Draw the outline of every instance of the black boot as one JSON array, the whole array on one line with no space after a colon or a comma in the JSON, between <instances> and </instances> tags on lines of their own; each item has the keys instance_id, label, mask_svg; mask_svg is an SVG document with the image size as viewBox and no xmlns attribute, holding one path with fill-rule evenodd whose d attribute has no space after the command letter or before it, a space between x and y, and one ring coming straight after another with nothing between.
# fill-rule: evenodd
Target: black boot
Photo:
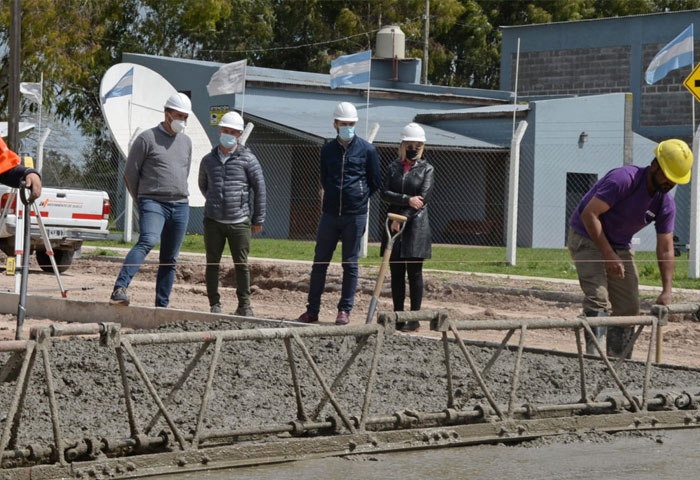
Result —
<instances>
[{"instance_id":1,"label":"black boot","mask_svg":"<svg viewBox=\"0 0 700 480\"><path fill-rule=\"evenodd\" d=\"M628 344L631 342L634 332L634 327L614 327L612 326L608 328L607 341L607 355L610 356L620 358ZM630 359L633 347L630 344L629 350L623 358Z\"/></svg>"},{"instance_id":2,"label":"black boot","mask_svg":"<svg viewBox=\"0 0 700 480\"><path fill-rule=\"evenodd\" d=\"M416 321L408 321L410 322L406 322L404 326L402 327L401 331L406 332L414 332L418 331L420 324L420 322Z\"/></svg>"},{"instance_id":3,"label":"black boot","mask_svg":"<svg viewBox=\"0 0 700 480\"><path fill-rule=\"evenodd\" d=\"M591 329L602 350L606 350L606 344L605 340L607 327L602 326L598 327L591 327ZM586 354L595 355L599 354L592 339L586 331L585 334ZM610 315L606 312L598 311L587 311L585 313L586 317L607 317Z\"/></svg>"}]
</instances>

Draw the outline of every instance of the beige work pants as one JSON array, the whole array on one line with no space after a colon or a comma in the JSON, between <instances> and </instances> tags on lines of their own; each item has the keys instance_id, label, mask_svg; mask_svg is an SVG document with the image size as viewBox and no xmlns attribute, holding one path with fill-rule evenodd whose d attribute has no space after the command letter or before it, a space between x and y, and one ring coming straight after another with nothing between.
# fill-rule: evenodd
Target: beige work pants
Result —
<instances>
[{"instance_id":1,"label":"beige work pants","mask_svg":"<svg viewBox=\"0 0 700 480\"><path fill-rule=\"evenodd\" d=\"M630 249L616 250L617 255L624 261L625 275L622 279L608 277L602 255L594 242L570 229L568 240L568 247L577 270L580 285L585 296L583 303L583 312L606 312L614 316L633 316L639 314L639 276L634 260L634 251Z\"/></svg>"}]
</instances>

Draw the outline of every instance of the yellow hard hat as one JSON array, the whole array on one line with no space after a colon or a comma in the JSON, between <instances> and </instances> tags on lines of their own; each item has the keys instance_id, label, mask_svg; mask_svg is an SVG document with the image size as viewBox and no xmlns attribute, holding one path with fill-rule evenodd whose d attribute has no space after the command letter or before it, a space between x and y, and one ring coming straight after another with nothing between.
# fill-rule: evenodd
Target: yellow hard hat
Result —
<instances>
[{"instance_id":1,"label":"yellow hard hat","mask_svg":"<svg viewBox=\"0 0 700 480\"><path fill-rule=\"evenodd\" d=\"M684 141L677 139L670 139L659 143L654 152L660 166L667 179L677 184L687 184L690 180L693 161L693 153Z\"/></svg>"}]
</instances>

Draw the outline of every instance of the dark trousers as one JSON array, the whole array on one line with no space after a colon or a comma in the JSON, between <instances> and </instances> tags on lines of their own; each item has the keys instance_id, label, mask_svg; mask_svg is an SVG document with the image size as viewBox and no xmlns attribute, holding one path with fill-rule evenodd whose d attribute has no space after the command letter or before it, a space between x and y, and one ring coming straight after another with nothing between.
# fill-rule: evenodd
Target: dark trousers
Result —
<instances>
[{"instance_id":1,"label":"dark trousers","mask_svg":"<svg viewBox=\"0 0 700 480\"><path fill-rule=\"evenodd\" d=\"M410 300L410 311L417 311L421 308L423 292L423 282L422 269L424 260L420 258L402 258L400 254L401 246L399 237L394 245L390 257L391 288L394 311L404 311L404 304L406 293L406 276L408 277Z\"/></svg>"},{"instance_id":2,"label":"dark trousers","mask_svg":"<svg viewBox=\"0 0 700 480\"><path fill-rule=\"evenodd\" d=\"M366 227L367 215L349 215L337 216L323 213L318 226L314 258L310 279L307 310L310 314L318 315L320 309L321 297L325 288L326 276L329 264L339 241L342 243L342 265L343 271L341 297L337 305L338 311L350 312L354 305L354 297L358 280L358 261L362 238Z\"/></svg>"},{"instance_id":3,"label":"dark trousers","mask_svg":"<svg viewBox=\"0 0 700 480\"><path fill-rule=\"evenodd\" d=\"M219 281L220 262L225 245L227 241L233 259L236 279L236 292L239 306L250 306L250 272L247 260L250 249L251 235L251 225L250 220L235 224L224 224L205 217L204 222L204 241L206 253L206 260L205 277L207 293L210 305L220 304L220 297L218 289Z\"/></svg>"}]
</instances>

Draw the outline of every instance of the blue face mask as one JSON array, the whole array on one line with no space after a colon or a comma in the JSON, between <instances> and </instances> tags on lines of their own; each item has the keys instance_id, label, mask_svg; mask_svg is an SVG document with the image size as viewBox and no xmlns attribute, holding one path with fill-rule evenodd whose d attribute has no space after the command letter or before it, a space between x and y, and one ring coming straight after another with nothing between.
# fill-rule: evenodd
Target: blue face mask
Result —
<instances>
[{"instance_id":1,"label":"blue face mask","mask_svg":"<svg viewBox=\"0 0 700 480\"><path fill-rule=\"evenodd\" d=\"M351 141L353 138L355 134L355 127L353 126L340 126L339 129L339 135L341 139L347 142Z\"/></svg>"},{"instance_id":2,"label":"blue face mask","mask_svg":"<svg viewBox=\"0 0 700 480\"><path fill-rule=\"evenodd\" d=\"M236 145L237 141L237 138L233 135L224 133L220 133L220 142L221 146L227 149L232 148Z\"/></svg>"}]
</instances>

